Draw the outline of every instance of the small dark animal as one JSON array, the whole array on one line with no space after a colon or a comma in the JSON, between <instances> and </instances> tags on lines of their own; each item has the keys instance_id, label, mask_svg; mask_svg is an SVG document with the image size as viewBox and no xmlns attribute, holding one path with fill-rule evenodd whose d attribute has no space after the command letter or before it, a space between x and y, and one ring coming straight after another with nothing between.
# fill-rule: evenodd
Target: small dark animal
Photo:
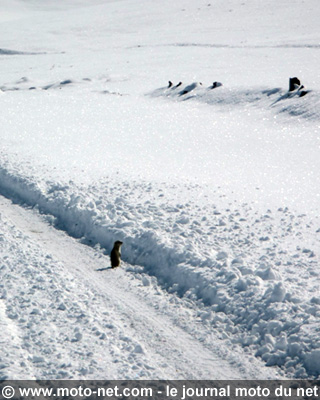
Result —
<instances>
[{"instance_id":1,"label":"small dark animal","mask_svg":"<svg viewBox=\"0 0 320 400\"><path fill-rule=\"evenodd\" d=\"M115 268L120 266L121 260L121 247L123 243L124 242L118 241L116 241L110 255L111 263L111 268Z\"/></svg>"},{"instance_id":2,"label":"small dark animal","mask_svg":"<svg viewBox=\"0 0 320 400\"><path fill-rule=\"evenodd\" d=\"M216 82L213 82L213 84L211 88L212 89L214 89L223 85L222 84L221 82L214 81Z\"/></svg>"},{"instance_id":3,"label":"small dark animal","mask_svg":"<svg viewBox=\"0 0 320 400\"><path fill-rule=\"evenodd\" d=\"M296 77L292 78L289 78L289 92L293 91L299 88L301 84L299 79Z\"/></svg>"},{"instance_id":4,"label":"small dark animal","mask_svg":"<svg viewBox=\"0 0 320 400\"><path fill-rule=\"evenodd\" d=\"M168 88L172 87L173 85L173 84L170 80L168 83Z\"/></svg>"},{"instance_id":5,"label":"small dark animal","mask_svg":"<svg viewBox=\"0 0 320 400\"><path fill-rule=\"evenodd\" d=\"M309 91L304 89L306 88L301 84L300 80L296 77L293 78L289 78L289 92L295 91L296 90L299 97L302 97L306 95Z\"/></svg>"}]
</instances>

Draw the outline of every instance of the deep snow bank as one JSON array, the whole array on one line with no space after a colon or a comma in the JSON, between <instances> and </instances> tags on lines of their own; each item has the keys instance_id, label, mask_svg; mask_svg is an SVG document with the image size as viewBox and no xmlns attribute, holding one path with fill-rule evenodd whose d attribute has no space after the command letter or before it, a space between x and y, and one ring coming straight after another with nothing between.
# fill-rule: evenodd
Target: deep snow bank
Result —
<instances>
[{"instance_id":1,"label":"deep snow bank","mask_svg":"<svg viewBox=\"0 0 320 400\"><path fill-rule=\"evenodd\" d=\"M98 182L87 187L77 186L74 182L58 183L23 176L7 166L0 169L1 193L39 209L59 227L88 244L101 246L108 254L115 238L124 240L123 259L134 266L133 271L140 275L140 266L144 267L141 277L143 284L148 285L149 276L155 276L163 287L198 304L200 319L220 332L222 337L234 344L238 343L248 351L260 357L270 366L280 366L289 376L302 377L318 376L320 372L318 338L320 309L318 255L315 249L319 244L319 226L304 215L295 215L287 209L270 210L261 215L248 204L231 204L218 207L213 202L220 196L214 192L210 201L206 195L201 199L202 188L195 185L180 186L130 181L108 180Z\"/></svg>"}]
</instances>

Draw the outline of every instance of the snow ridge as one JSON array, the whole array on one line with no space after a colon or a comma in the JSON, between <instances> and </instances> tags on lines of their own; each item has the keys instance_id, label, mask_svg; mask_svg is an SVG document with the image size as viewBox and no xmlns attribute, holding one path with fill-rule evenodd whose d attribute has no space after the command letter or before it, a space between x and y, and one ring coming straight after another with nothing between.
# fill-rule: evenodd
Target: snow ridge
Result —
<instances>
[{"instance_id":1,"label":"snow ridge","mask_svg":"<svg viewBox=\"0 0 320 400\"><path fill-rule=\"evenodd\" d=\"M163 97L179 101L195 100L203 103L220 107L223 112L231 107L238 106L246 108L250 106L264 110L270 109L276 114L283 114L313 120L320 120L319 108L320 102L320 94L316 91L308 91L302 87L292 91L287 91L281 88L226 88L221 82L214 82L210 87L199 82L194 82L190 84L184 84L180 82L176 84L170 84L166 87L157 89L149 94L152 97Z\"/></svg>"}]
</instances>

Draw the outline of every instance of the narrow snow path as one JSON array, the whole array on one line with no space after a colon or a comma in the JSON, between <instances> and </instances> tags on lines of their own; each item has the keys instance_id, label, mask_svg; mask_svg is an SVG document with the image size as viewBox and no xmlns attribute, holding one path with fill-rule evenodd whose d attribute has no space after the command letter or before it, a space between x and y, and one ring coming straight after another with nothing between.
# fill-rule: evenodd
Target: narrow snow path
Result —
<instances>
[{"instance_id":1,"label":"narrow snow path","mask_svg":"<svg viewBox=\"0 0 320 400\"><path fill-rule=\"evenodd\" d=\"M43 216L15 204L0 196L0 215L2 243L10 242L4 248L4 267L6 258L10 267L4 270L3 286L7 285L0 305L1 323L1 343L9 330L14 337L12 344L13 359L22 361L21 371L10 369L7 364L2 364L7 376L17 378L26 376L33 367L36 378L76 378L85 376L90 378L161 379L237 379L262 376L271 377L274 372L259 365L259 373L249 359L241 364L238 356L233 360L221 339L217 338L214 332L205 331L193 308L188 308L182 299L167 293L157 286L135 278L136 269L125 264L118 270L109 270L109 257L103 255L101 251L87 246L50 226ZM8 318L8 310L16 315Z\"/></svg>"}]
</instances>

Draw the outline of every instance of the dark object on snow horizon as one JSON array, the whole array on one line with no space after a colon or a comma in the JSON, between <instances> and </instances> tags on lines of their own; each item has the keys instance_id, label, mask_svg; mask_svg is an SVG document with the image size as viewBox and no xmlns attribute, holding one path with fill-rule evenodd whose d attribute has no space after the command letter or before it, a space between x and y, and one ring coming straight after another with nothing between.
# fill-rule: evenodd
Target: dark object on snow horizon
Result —
<instances>
[{"instance_id":1,"label":"dark object on snow horizon","mask_svg":"<svg viewBox=\"0 0 320 400\"><path fill-rule=\"evenodd\" d=\"M222 86L224 85L220 82L215 81L214 83L213 81L213 84L211 88L212 89L214 89L218 87Z\"/></svg>"},{"instance_id":2,"label":"dark object on snow horizon","mask_svg":"<svg viewBox=\"0 0 320 400\"><path fill-rule=\"evenodd\" d=\"M177 85L173 86L172 80L171 82L169 79L168 83L168 87L166 88L170 88L175 89L182 85L182 84L181 80Z\"/></svg>"},{"instance_id":3,"label":"dark object on snow horizon","mask_svg":"<svg viewBox=\"0 0 320 400\"><path fill-rule=\"evenodd\" d=\"M299 88L301 84L299 79L296 77L292 77L294 78L289 78L289 92L293 91Z\"/></svg>"},{"instance_id":4,"label":"dark object on snow horizon","mask_svg":"<svg viewBox=\"0 0 320 400\"><path fill-rule=\"evenodd\" d=\"M289 92L291 92L297 90L299 97L302 97L306 95L309 91L307 90L301 90L304 89L304 88L303 84L302 86L300 80L296 77L292 78L289 78Z\"/></svg>"}]
</instances>

